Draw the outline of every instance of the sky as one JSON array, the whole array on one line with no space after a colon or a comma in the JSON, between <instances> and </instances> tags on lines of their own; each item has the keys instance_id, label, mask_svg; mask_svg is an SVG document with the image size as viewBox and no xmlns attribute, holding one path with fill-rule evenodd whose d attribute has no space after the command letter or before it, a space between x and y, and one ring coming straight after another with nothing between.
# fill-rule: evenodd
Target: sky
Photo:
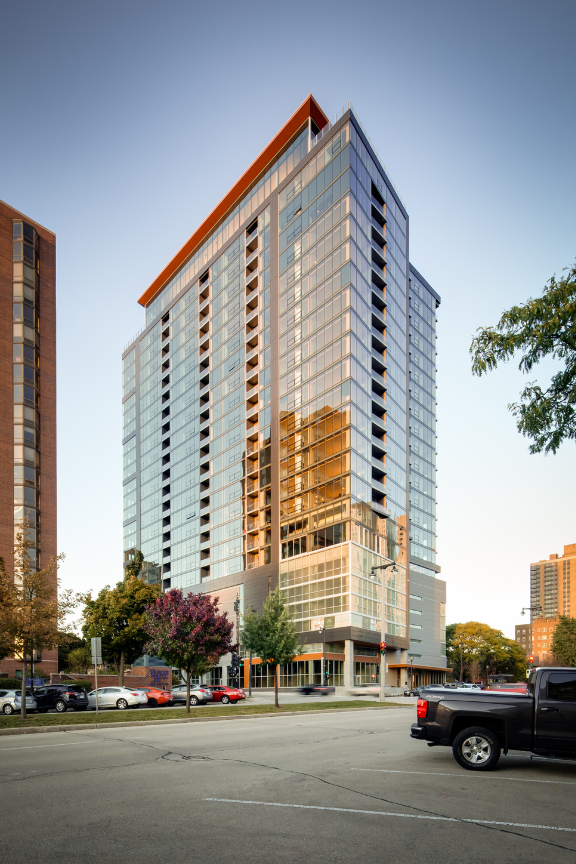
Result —
<instances>
[{"instance_id":1,"label":"sky","mask_svg":"<svg viewBox=\"0 0 576 864\"><path fill-rule=\"evenodd\" d=\"M480 620L512 635L522 607L529 604L529 565L576 541L575 444L565 443L556 456L531 456L508 408L527 381L513 362L481 379L471 375L469 345L477 327L494 324L505 309L540 293L548 279L573 263L576 256L575 174L576 4L571 0L533 0L321 2L199 4L180 0L101 0L97 3L29 0L26 4L3 4L0 36L1 145L0 198L57 233L58 308L58 546L67 556L61 572L65 584L83 590L117 582L122 575L121 354L145 321L137 298L310 92L332 120L350 100L410 215L410 259L443 298L438 317L438 559L448 589L447 622ZM548 363L529 378L544 383L556 367Z\"/></svg>"}]
</instances>

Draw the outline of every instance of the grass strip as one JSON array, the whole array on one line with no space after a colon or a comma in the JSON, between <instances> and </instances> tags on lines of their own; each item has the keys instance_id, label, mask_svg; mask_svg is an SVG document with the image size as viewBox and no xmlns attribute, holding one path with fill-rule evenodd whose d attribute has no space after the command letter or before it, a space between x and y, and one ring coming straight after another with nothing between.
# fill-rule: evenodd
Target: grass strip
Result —
<instances>
[{"instance_id":1,"label":"grass strip","mask_svg":"<svg viewBox=\"0 0 576 864\"><path fill-rule=\"evenodd\" d=\"M69 712L62 714L54 714L32 715L23 720L18 716L0 716L0 729L83 725L101 723L148 721L163 721L161 720L221 716L236 716L256 714L287 714L296 711L339 709L391 708L408 707L404 704L388 702L382 704L353 701L323 702L291 703L282 705L277 709L272 705L249 705L192 707L188 716L183 709L168 709L108 711L96 713L95 711Z\"/></svg>"}]
</instances>

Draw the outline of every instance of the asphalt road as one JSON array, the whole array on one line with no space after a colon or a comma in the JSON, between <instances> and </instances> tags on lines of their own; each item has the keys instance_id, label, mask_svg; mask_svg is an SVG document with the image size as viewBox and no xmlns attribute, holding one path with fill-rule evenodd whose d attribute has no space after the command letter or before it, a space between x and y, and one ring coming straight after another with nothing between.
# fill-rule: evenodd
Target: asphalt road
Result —
<instances>
[{"instance_id":1,"label":"asphalt road","mask_svg":"<svg viewBox=\"0 0 576 864\"><path fill-rule=\"evenodd\" d=\"M0 782L2 786L2 859L12 864L113 861L227 864L231 862L275 862L399 864L441 860L443 864L533 862L552 864L576 861L576 765L533 762L521 753L503 757L497 771L479 775L460 768L447 748L431 748L408 737L414 707L380 712L371 710L291 717L283 715L181 725L95 730L0 738Z\"/></svg>"}]
</instances>

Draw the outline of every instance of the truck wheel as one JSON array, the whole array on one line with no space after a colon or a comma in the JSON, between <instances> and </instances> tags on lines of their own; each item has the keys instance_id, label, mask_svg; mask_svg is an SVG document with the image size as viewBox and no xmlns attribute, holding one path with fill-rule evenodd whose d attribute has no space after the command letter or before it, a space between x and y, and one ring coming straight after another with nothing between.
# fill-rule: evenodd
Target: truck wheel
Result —
<instances>
[{"instance_id":1,"label":"truck wheel","mask_svg":"<svg viewBox=\"0 0 576 864\"><path fill-rule=\"evenodd\" d=\"M457 735L453 743L453 755L457 762L463 767L469 770L482 771L492 770L498 762L501 752L501 746L497 735L493 732L482 727L470 727Z\"/></svg>"}]
</instances>

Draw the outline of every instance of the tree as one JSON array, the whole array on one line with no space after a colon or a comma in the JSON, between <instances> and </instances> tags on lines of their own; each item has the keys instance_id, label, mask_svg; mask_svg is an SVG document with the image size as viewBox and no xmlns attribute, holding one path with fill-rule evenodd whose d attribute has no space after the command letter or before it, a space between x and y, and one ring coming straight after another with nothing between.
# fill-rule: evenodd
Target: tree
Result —
<instances>
[{"instance_id":1,"label":"tree","mask_svg":"<svg viewBox=\"0 0 576 864\"><path fill-rule=\"evenodd\" d=\"M106 585L93 600L91 593L84 596L85 607L83 611L83 633L86 638L101 636L103 658L115 662L118 667L119 684L123 687L125 665L132 662L142 655L148 637L145 628L147 618L146 609L160 595L160 585L148 585L142 580L133 576L128 576L123 582L119 582L113 589Z\"/></svg>"},{"instance_id":2,"label":"tree","mask_svg":"<svg viewBox=\"0 0 576 864\"><path fill-rule=\"evenodd\" d=\"M275 707L279 708L278 693L278 667L291 662L297 652L298 642L298 635L288 607L284 602L277 588L273 593L269 594L265 602L262 617L256 612L251 612L242 617L244 628L241 637L241 641L244 647L250 648L260 657L262 664L268 666L273 670L275 691Z\"/></svg>"},{"instance_id":3,"label":"tree","mask_svg":"<svg viewBox=\"0 0 576 864\"><path fill-rule=\"evenodd\" d=\"M559 622L553 634L552 646L552 650L560 666L576 667L576 618L567 616L559 616Z\"/></svg>"},{"instance_id":4,"label":"tree","mask_svg":"<svg viewBox=\"0 0 576 864\"><path fill-rule=\"evenodd\" d=\"M471 344L472 372L479 376L497 367L499 362L510 360L516 352L523 352L518 369L527 374L544 358L549 356L562 363L562 367L552 378L549 386L545 391L535 382L529 383L521 394L521 402L507 406L517 419L518 430L533 441L529 448L531 453L556 452L563 441L576 438L576 263L566 277L557 281L553 276L547 284L542 296L510 309L503 313L496 327L479 328Z\"/></svg>"},{"instance_id":5,"label":"tree","mask_svg":"<svg viewBox=\"0 0 576 864\"><path fill-rule=\"evenodd\" d=\"M159 656L167 663L184 671L187 685L186 713L190 713L190 679L201 675L219 663L221 657L235 649L231 639L234 628L233 622L228 621L227 613L219 613L218 597L212 598L206 594L184 594L178 589L172 589L159 597L148 607L145 628L149 640L145 647L146 652Z\"/></svg>"},{"instance_id":6,"label":"tree","mask_svg":"<svg viewBox=\"0 0 576 864\"><path fill-rule=\"evenodd\" d=\"M71 652L76 649L86 646L86 640L78 636L72 635L65 639L61 640L58 646L58 670L64 670L68 669L68 659Z\"/></svg>"},{"instance_id":7,"label":"tree","mask_svg":"<svg viewBox=\"0 0 576 864\"><path fill-rule=\"evenodd\" d=\"M67 660L67 671L75 673L87 673L89 668L92 666L92 660L91 649L86 645L72 649L69 653Z\"/></svg>"},{"instance_id":8,"label":"tree","mask_svg":"<svg viewBox=\"0 0 576 864\"><path fill-rule=\"evenodd\" d=\"M507 639L502 632L480 622L471 621L455 626L451 642L449 655L455 664L460 666L460 681L465 667L471 673L472 669L480 671L486 681L489 674L495 673L510 674L517 678L524 678L526 668L526 658L523 648L514 640Z\"/></svg>"},{"instance_id":9,"label":"tree","mask_svg":"<svg viewBox=\"0 0 576 864\"><path fill-rule=\"evenodd\" d=\"M26 520L21 529L17 531L14 550L14 574L7 573L3 561L0 570L0 630L3 648L8 654L22 657L22 683L21 718L26 719L26 693L27 659L34 650L50 650L72 634L71 625L66 622L68 615L76 608L78 600L70 589L62 590L58 576L59 562L65 558L62 554L52 558L46 568L36 570L33 564L30 551L33 547L29 524Z\"/></svg>"},{"instance_id":10,"label":"tree","mask_svg":"<svg viewBox=\"0 0 576 864\"><path fill-rule=\"evenodd\" d=\"M125 569L125 578L132 577L138 577L141 571L142 565L144 558L143 553L139 550L135 550L134 556L126 566Z\"/></svg>"}]
</instances>

